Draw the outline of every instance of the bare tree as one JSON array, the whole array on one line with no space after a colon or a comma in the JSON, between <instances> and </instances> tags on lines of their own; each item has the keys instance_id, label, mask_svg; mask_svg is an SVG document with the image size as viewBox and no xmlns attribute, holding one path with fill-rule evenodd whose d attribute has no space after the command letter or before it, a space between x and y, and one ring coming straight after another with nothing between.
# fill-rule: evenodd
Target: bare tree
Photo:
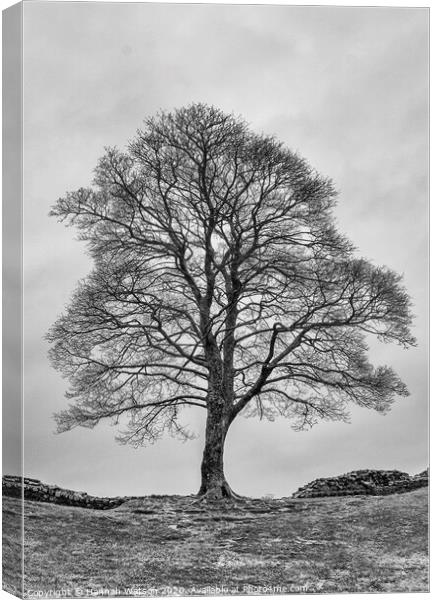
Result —
<instances>
[{"instance_id":1,"label":"bare tree","mask_svg":"<svg viewBox=\"0 0 435 600\"><path fill-rule=\"evenodd\" d=\"M225 437L232 422L242 412L268 418L280 415L292 418L295 429L313 425L319 419L347 419L346 405L350 402L385 412L397 394L407 395L406 387L389 367L374 368L367 359L366 333L406 347L415 343L410 331L409 299L397 274L355 257L352 245L335 229L330 212L336 195L331 181L316 174L306 162L272 137L251 132L244 121L208 105L196 104L149 119L125 152L109 148L95 170L94 187L69 193L58 201L50 214L78 228L96 267L78 287L65 314L57 320L48 335L52 364L70 380L70 407L56 416L60 432L79 426L92 427L105 418L125 423L119 439L137 445L158 438L164 430L189 436L180 424L179 413L184 406L199 406L207 411L205 448L202 462L200 495L210 499L235 496L225 479L223 457Z\"/></svg>"}]
</instances>

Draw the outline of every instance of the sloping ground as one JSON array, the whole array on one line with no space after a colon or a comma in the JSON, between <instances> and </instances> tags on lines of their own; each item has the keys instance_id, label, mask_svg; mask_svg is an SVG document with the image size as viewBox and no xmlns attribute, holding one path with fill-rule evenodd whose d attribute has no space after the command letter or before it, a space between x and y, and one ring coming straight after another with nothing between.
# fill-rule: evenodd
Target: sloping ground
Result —
<instances>
[{"instance_id":1,"label":"sloping ground","mask_svg":"<svg viewBox=\"0 0 435 600\"><path fill-rule=\"evenodd\" d=\"M428 486L428 469L414 476L395 470L359 470L335 477L317 479L300 488L293 494L293 498L301 498L346 495L383 495L395 493L401 493ZM91 496L86 493L62 488L56 485L48 485L36 479L11 475L2 475L2 492L4 496L20 498L24 495L24 499L94 509L111 509L119 506L127 501L142 498L137 496L115 497L99 497Z\"/></svg>"},{"instance_id":2,"label":"sloping ground","mask_svg":"<svg viewBox=\"0 0 435 600\"><path fill-rule=\"evenodd\" d=\"M308 499L248 500L239 504L213 508L197 503L193 497L149 497L129 501L112 510L93 510L25 500L25 589L28 595L70 596L109 595L245 594L266 593L323 592L407 592L428 591L428 525L427 488L398 495ZM8 523L19 510L19 499L4 498L4 536L12 536Z\"/></svg>"}]
</instances>

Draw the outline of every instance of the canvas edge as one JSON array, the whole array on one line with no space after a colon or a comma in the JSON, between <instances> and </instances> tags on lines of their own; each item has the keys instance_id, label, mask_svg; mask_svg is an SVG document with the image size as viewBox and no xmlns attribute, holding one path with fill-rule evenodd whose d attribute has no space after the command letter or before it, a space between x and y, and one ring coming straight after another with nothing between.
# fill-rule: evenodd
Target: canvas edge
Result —
<instances>
[{"instance_id":1,"label":"canvas edge","mask_svg":"<svg viewBox=\"0 0 435 600\"><path fill-rule=\"evenodd\" d=\"M3 255L2 272L3 285L2 298L2 399L2 430L3 474L14 474L23 477L23 355L22 351L23 325L22 317L23 295L22 261L23 167L23 121L22 117L23 79L22 57L23 39L23 3L21 2L2 11L2 183L2 251ZM2 554L2 589L18 597L23 597L24 541L23 518L23 497L13 514L9 513L8 536L5 535L5 523L3 519Z\"/></svg>"}]
</instances>

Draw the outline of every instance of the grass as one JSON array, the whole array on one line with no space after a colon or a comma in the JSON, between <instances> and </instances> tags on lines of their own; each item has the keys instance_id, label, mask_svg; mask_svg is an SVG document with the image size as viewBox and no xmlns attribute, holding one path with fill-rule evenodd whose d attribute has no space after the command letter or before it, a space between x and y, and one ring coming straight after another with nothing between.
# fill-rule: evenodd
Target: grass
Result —
<instances>
[{"instance_id":1,"label":"grass","mask_svg":"<svg viewBox=\"0 0 435 600\"><path fill-rule=\"evenodd\" d=\"M194 502L194 497L150 497L130 501L115 509L100 511L25 501L25 575L24 588L29 596L38 591L52 596L129 595L197 595L313 592L329 593L346 592L409 592L428 591L428 497L426 488L399 495L308 499L250 500L237 505L212 508ZM14 543L12 521L19 513L19 500L4 497L5 560L12 559Z\"/></svg>"}]
</instances>

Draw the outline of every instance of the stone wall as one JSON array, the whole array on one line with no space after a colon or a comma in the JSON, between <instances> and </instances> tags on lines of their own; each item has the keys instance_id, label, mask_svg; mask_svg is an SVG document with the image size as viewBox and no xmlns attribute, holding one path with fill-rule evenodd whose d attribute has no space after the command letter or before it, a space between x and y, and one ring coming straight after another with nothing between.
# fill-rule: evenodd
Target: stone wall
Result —
<instances>
[{"instance_id":1,"label":"stone wall","mask_svg":"<svg viewBox=\"0 0 435 600\"><path fill-rule=\"evenodd\" d=\"M17 476L5 475L2 479L2 485L3 495L7 496L18 497L22 497L22 485L24 488L24 498L30 500L34 500L72 506L103 510L117 507L130 498L122 497L99 497L91 496L84 492L78 492L61 488L55 485L47 485L38 480L29 478L22 478Z\"/></svg>"},{"instance_id":2,"label":"stone wall","mask_svg":"<svg viewBox=\"0 0 435 600\"><path fill-rule=\"evenodd\" d=\"M365 495L383 495L397 493L402 493L423 487L428 486L429 475L427 470L414 476L399 471L359 470L335 477L317 479L299 489L293 494L292 498L304 498L330 496ZM3 496L22 497L22 487L24 487L24 499L87 508L104 510L114 508L129 500L140 499L140 497L99 497L91 496L86 493L61 488L55 485L47 485L38 480L30 478L21 478L17 476L5 475L2 479Z\"/></svg>"},{"instance_id":3,"label":"stone wall","mask_svg":"<svg viewBox=\"0 0 435 600\"><path fill-rule=\"evenodd\" d=\"M382 470L358 470L337 477L317 479L306 485L300 488L293 494L292 498L301 498L331 496L360 495L384 495L396 493L402 493L423 487L428 486L428 469L414 476L395 470L386 471Z\"/></svg>"}]
</instances>

